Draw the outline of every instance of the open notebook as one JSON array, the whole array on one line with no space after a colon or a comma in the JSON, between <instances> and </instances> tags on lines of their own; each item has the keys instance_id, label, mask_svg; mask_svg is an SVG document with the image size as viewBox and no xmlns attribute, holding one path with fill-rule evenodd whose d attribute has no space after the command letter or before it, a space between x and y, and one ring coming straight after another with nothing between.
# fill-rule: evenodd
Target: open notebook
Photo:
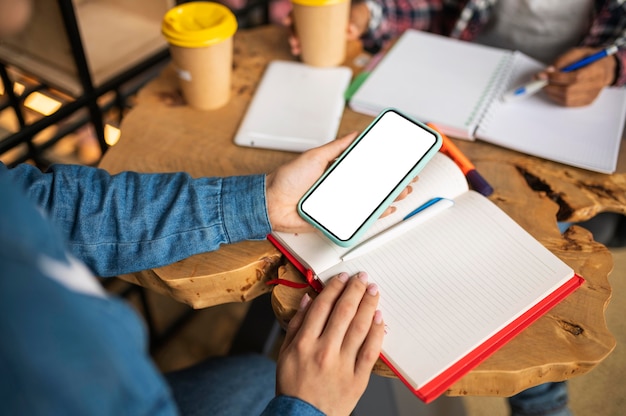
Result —
<instances>
[{"instance_id":1,"label":"open notebook","mask_svg":"<svg viewBox=\"0 0 626 416\"><path fill-rule=\"evenodd\" d=\"M350 82L352 71L346 67L319 68L293 61L272 61L268 65L248 107L234 139L235 145L300 152L322 145L335 139L345 105L343 95Z\"/></svg>"},{"instance_id":2,"label":"open notebook","mask_svg":"<svg viewBox=\"0 0 626 416\"><path fill-rule=\"evenodd\" d=\"M438 153L422 171L409 196L394 204L396 212L379 220L368 230L360 245L393 230L396 225L416 220L410 229L375 249L348 260L350 250L359 249L338 247L318 232L294 234L276 232L267 237L304 273L310 270L316 281L323 282L342 271L353 274L364 269L381 290L380 304L387 330L383 345L382 357L405 384L422 400L428 403L444 392L452 384L583 283L582 279L487 198L468 189L467 181L458 166L445 155ZM436 198L451 202L433 211L436 203L404 221L406 214Z\"/></svg>"},{"instance_id":3,"label":"open notebook","mask_svg":"<svg viewBox=\"0 0 626 416\"><path fill-rule=\"evenodd\" d=\"M590 107L566 108L553 103L541 92L525 99L504 103L501 98L506 91L526 83L546 65L519 52L476 44L416 30L407 30L353 95L349 103L350 107L356 111L374 115L387 106L395 107L420 120L433 123L445 133L453 137L469 139L479 139L521 152L570 165L604 173L611 173L615 170L626 116L626 88L606 88Z\"/></svg>"}]
</instances>

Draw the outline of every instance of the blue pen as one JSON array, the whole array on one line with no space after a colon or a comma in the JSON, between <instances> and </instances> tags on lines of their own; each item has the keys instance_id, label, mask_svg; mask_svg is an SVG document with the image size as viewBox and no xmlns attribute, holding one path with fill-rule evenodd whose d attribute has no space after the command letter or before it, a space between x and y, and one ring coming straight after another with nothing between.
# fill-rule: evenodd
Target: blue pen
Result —
<instances>
[{"instance_id":1,"label":"blue pen","mask_svg":"<svg viewBox=\"0 0 626 416\"><path fill-rule=\"evenodd\" d=\"M446 209L454 205L453 201L449 199L436 197L431 199L407 215L399 222L359 244L342 255L342 261L347 261L367 253L393 240L403 234L409 231L419 224L424 222ZM417 212L422 212L421 215L416 216Z\"/></svg>"},{"instance_id":2,"label":"blue pen","mask_svg":"<svg viewBox=\"0 0 626 416\"><path fill-rule=\"evenodd\" d=\"M439 197L436 197L429 200L423 204L412 211L403 218L403 221L411 217L443 199L443 198Z\"/></svg>"},{"instance_id":3,"label":"blue pen","mask_svg":"<svg viewBox=\"0 0 626 416\"><path fill-rule=\"evenodd\" d=\"M618 42L598 52L583 58L573 63L566 66L559 71L564 72L570 72L579 69L607 56L610 56L614 54L618 51L618 45L622 42ZM526 97L532 95L540 90L548 84L548 80L536 80L515 89L507 93L503 96L503 100L506 101L517 98Z\"/></svg>"}]
</instances>

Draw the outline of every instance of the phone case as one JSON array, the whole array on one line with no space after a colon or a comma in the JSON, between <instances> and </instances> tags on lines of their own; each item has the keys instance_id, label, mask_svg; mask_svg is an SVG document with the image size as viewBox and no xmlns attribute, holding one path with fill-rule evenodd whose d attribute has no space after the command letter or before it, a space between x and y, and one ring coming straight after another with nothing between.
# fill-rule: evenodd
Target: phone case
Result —
<instances>
[{"instance_id":1,"label":"phone case","mask_svg":"<svg viewBox=\"0 0 626 416\"><path fill-rule=\"evenodd\" d=\"M359 241L362 236L369 228L393 202L403 190L424 167L442 146L442 139L440 135L437 131L394 108L387 108L380 113L343 153L334 162L315 183L303 196L298 203L297 208L299 214L303 219L311 224L337 245L344 247L348 247L353 245ZM435 143L422 157L420 161L416 164L410 172L393 190L388 196L373 213L356 231L351 237L345 240L339 239L331 232L312 218L303 210L302 205L307 198L325 178L344 158L361 140L379 120L389 111L394 112L429 132L435 137Z\"/></svg>"}]
</instances>

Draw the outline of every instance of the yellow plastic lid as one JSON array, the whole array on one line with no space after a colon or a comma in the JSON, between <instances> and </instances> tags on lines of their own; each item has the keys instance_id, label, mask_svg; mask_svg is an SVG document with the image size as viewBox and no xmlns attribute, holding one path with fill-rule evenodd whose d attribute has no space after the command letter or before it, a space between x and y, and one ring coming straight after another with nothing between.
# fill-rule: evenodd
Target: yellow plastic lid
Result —
<instances>
[{"instance_id":1,"label":"yellow plastic lid","mask_svg":"<svg viewBox=\"0 0 626 416\"><path fill-rule=\"evenodd\" d=\"M210 46L220 42L234 35L237 29L237 21L235 16L226 6L213 2L197 1L184 3L169 10L164 16L162 24L162 33L169 43L177 46L193 48Z\"/></svg>"},{"instance_id":2,"label":"yellow plastic lid","mask_svg":"<svg viewBox=\"0 0 626 416\"><path fill-rule=\"evenodd\" d=\"M309 6L322 6L333 5L341 3L346 1L348 0L292 0L292 3L300 5Z\"/></svg>"}]
</instances>

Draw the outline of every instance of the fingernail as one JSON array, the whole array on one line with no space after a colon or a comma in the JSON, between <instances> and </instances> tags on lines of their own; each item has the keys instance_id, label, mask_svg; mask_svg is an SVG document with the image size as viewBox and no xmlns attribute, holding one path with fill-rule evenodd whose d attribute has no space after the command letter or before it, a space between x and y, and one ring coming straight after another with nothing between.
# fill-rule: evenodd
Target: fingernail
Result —
<instances>
[{"instance_id":1,"label":"fingernail","mask_svg":"<svg viewBox=\"0 0 626 416\"><path fill-rule=\"evenodd\" d=\"M370 284L369 286L368 284L367 291L368 293L373 296L376 296L378 292L378 286L375 284Z\"/></svg>"},{"instance_id":2,"label":"fingernail","mask_svg":"<svg viewBox=\"0 0 626 416\"><path fill-rule=\"evenodd\" d=\"M349 278L348 274L344 272L343 272L339 274L338 273L337 277L341 282L346 283Z\"/></svg>"},{"instance_id":3,"label":"fingernail","mask_svg":"<svg viewBox=\"0 0 626 416\"><path fill-rule=\"evenodd\" d=\"M367 273L363 272L359 272L357 276L358 279L365 284L367 284L368 280L368 276Z\"/></svg>"},{"instance_id":4,"label":"fingernail","mask_svg":"<svg viewBox=\"0 0 626 416\"><path fill-rule=\"evenodd\" d=\"M299 306L299 309L302 310L306 309L306 308L312 300L308 293L306 293L301 299Z\"/></svg>"},{"instance_id":5,"label":"fingernail","mask_svg":"<svg viewBox=\"0 0 626 416\"><path fill-rule=\"evenodd\" d=\"M374 316L374 323L378 325L382 323L383 321L382 317L382 313L381 310L376 310Z\"/></svg>"}]
</instances>

